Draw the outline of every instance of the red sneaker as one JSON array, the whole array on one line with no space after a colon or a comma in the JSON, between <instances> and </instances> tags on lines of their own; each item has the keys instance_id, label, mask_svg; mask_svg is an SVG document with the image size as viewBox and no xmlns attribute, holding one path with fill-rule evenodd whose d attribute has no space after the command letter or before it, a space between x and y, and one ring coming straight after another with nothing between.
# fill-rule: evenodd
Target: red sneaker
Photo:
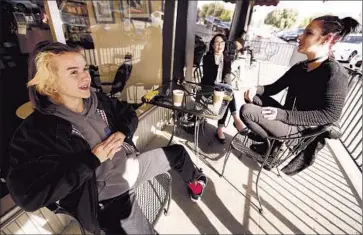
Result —
<instances>
[{"instance_id":1,"label":"red sneaker","mask_svg":"<svg viewBox=\"0 0 363 235\"><path fill-rule=\"evenodd\" d=\"M201 199L201 197L204 191L204 189L207 184L207 178L205 175L201 175L193 182L189 182L188 185L188 189L191 197L191 201L196 202Z\"/></svg>"}]
</instances>

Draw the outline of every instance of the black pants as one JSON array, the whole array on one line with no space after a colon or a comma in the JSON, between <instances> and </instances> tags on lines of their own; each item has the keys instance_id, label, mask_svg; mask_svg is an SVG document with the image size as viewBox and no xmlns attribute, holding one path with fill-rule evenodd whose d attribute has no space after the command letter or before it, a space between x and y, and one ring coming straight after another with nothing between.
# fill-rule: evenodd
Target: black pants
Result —
<instances>
[{"instance_id":1,"label":"black pants","mask_svg":"<svg viewBox=\"0 0 363 235\"><path fill-rule=\"evenodd\" d=\"M290 125L277 120L268 120L262 116L262 107L268 107L284 108L281 104L272 98L263 96L255 96L253 103L247 103L242 106L240 112L240 118L250 130L257 134L265 140L268 136L280 137L284 137L288 135L296 135L299 131L299 127Z\"/></svg>"},{"instance_id":2,"label":"black pants","mask_svg":"<svg viewBox=\"0 0 363 235\"><path fill-rule=\"evenodd\" d=\"M237 109L235 99L233 94L232 99L229 104L228 109L225 113L223 117L219 120L218 121L218 127L223 127L225 126L226 118L227 120L228 111L229 110L231 113L231 115L234 115L235 114Z\"/></svg>"},{"instance_id":3,"label":"black pants","mask_svg":"<svg viewBox=\"0 0 363 235\"><path fill-rule=\"evenodd\" d=\"M107 206L100 212L98 217L101 228L106 231L106 234L155 234L152 226L144 215L136 199L134 189L146 181L152 179L158 175L166 172L171 169L176 170L179 174L184 182L187 183L197 178L200 173L194 165L189 155L183 146L179 145L174 145L166 147L154 149L141 154L138 157L140 170L138 178L134 186L127 192L115 198L106 200L101 203Z\"/></svg>"}]
</instances>

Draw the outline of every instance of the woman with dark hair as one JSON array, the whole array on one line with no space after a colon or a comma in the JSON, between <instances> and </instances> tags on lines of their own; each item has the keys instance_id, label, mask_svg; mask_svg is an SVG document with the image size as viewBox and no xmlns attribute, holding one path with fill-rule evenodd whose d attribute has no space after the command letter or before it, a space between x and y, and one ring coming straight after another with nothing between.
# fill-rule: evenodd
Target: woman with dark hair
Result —
<instances>
[{"instance_id":1,"label":"woman with dark hair","mask_svg":"<svg viewBox=\"0 0 363 235\"><path fill-rule=\"evenodd\" d=\"M254 87L245 92L245 99L247 104L243 105L240 111L240 117L247 127L264 139L268 136L283 137L289 134L292 135L299 133L299 130L313 126L327 125L337 123L341 115L348 89L348 76L343 66L331 57L331 50L333 45L339 40L357 29L360 24L350 16L340 20L337 16L326 15L315 19L307 26L303 34L298 37L299 44L298 48L298 52L305 54L308 59L293 66L279 79L272 84L263 86ZM283 106L270 97L280 92L288 87L285 104ZM256 151L263 154L266 149L266 144L251 147ZM292 170L286 167L282 170L286 173ZM275 146L274 150L279 149Z\"/></svg>"},{"instance_id":2,"label":"woman with dark hair","mask_svg":"<svg viewBox=\"0 0 363 235\"><path fill-rule=\"evenodd\" d=\"M185 183L193 201L200 199L207 181L207 177L196 169L187 151L180 144L139 153L132 140L138 124L138 118L131 105L91 91L90 86L91 80L85 60L80 51L58 42L40 42L36 47L30 59L29 72L29 95L35 110L20 126L16 131L9 147L11 162L7 182L10 193L15 202L26 211L34 211L57 202L70 213L78 218L85 229L95 234L100 234L101 227L108 234L154 234L153 229L144 215L135 198L134 188L146 181L173 168L178 172ZM99 207L100 203L107 206L101 211Z\"/></svg>"},{"instance_id":3,"label":"woman with dark hair","mask_svg":"<svg viewBox=\"0 0 363 235\"><path fill-rule=\"evenodd\" d=\"M209 46L209 50L203 58L203 77L201 81L202 85L215 85L215 83L224 83L231 84L231 61L224 53L226 41L225 35L221 34L217 34L212 38ZM233 97L229 104L229 110L234 120L234 124L239 132L244 128L242 121L238 117L236 104L234 97ZM223 117L218 122L218 127L216 137L223 145L225 143L224 128L225 123L227 116L228 112L227 110Z\"/></svg>"}]
</instances>

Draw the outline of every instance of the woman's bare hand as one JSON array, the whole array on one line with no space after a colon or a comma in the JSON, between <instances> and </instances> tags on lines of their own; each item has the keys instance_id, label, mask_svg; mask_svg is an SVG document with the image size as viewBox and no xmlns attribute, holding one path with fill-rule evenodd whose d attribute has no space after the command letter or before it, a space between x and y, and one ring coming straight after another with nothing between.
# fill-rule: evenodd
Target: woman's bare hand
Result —
<instances>
[{"instance_id":1,"label":"woman's bare hand","mask_svg":"<svg viewBox=\"0 0 363 235\"><path fill-rule=\"evenodd\" d=\"M251 88L244 93L244 99L249 102L252 102L253 101L253 97L256 95L257 91L257 87L253 87Z\"/></svg>"},{"instance_id":2,"label":"woman's bare hand","mask_svg":"<svg viewBox=\"0 0 363 235\"><path fill-rule=\"evenodd\" d=\"M268 120L275 120L277 116L277 108L271 107L262 107L262 113L263 117L267 119Z\"/></svg>"}]
</instances>

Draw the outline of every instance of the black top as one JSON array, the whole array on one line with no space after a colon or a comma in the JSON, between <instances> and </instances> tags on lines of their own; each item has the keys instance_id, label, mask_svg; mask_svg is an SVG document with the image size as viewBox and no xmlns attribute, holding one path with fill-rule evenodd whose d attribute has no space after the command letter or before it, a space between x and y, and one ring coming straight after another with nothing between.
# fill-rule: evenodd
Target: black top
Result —
<instances>
[{"instance_id":1,"label":"black top","mask_svg":"<svg viewBox=\"0 0 363 235\"><path fill-rule=\"evenodd\" d=\"M219 65L216 65L215 61L215 57L213 53L208 52L203 58L203 76L201 81L202 85L209 85L214 86L216 78L217 78L218 70ZM230 76L231 72L231 61L227 58L225 54L223 54L223 63L222 80L224 83L231 84L231 80Z\"/></svg>"},{"instance_id":2,"label":"black top","mask_svg":"<svg viewBox=\"0 0 363 235\"><path fill-rule=\"evenodd\" d=\"M348 76L343 66L338 62L331 59L327 59L317 68L309 72L304 67L302 62L297 64L292 67L278 80L272 84L264 86L259 86L257 90L257 94L270 96L278 93L284 89L288 88L284 109L278 109L277 119L285 123L292 125L309 126L313 126L331 124L337 122L341 115L348 89ZM292 111L295 102L295 111Z\"/></svg>"}]
</instances>

